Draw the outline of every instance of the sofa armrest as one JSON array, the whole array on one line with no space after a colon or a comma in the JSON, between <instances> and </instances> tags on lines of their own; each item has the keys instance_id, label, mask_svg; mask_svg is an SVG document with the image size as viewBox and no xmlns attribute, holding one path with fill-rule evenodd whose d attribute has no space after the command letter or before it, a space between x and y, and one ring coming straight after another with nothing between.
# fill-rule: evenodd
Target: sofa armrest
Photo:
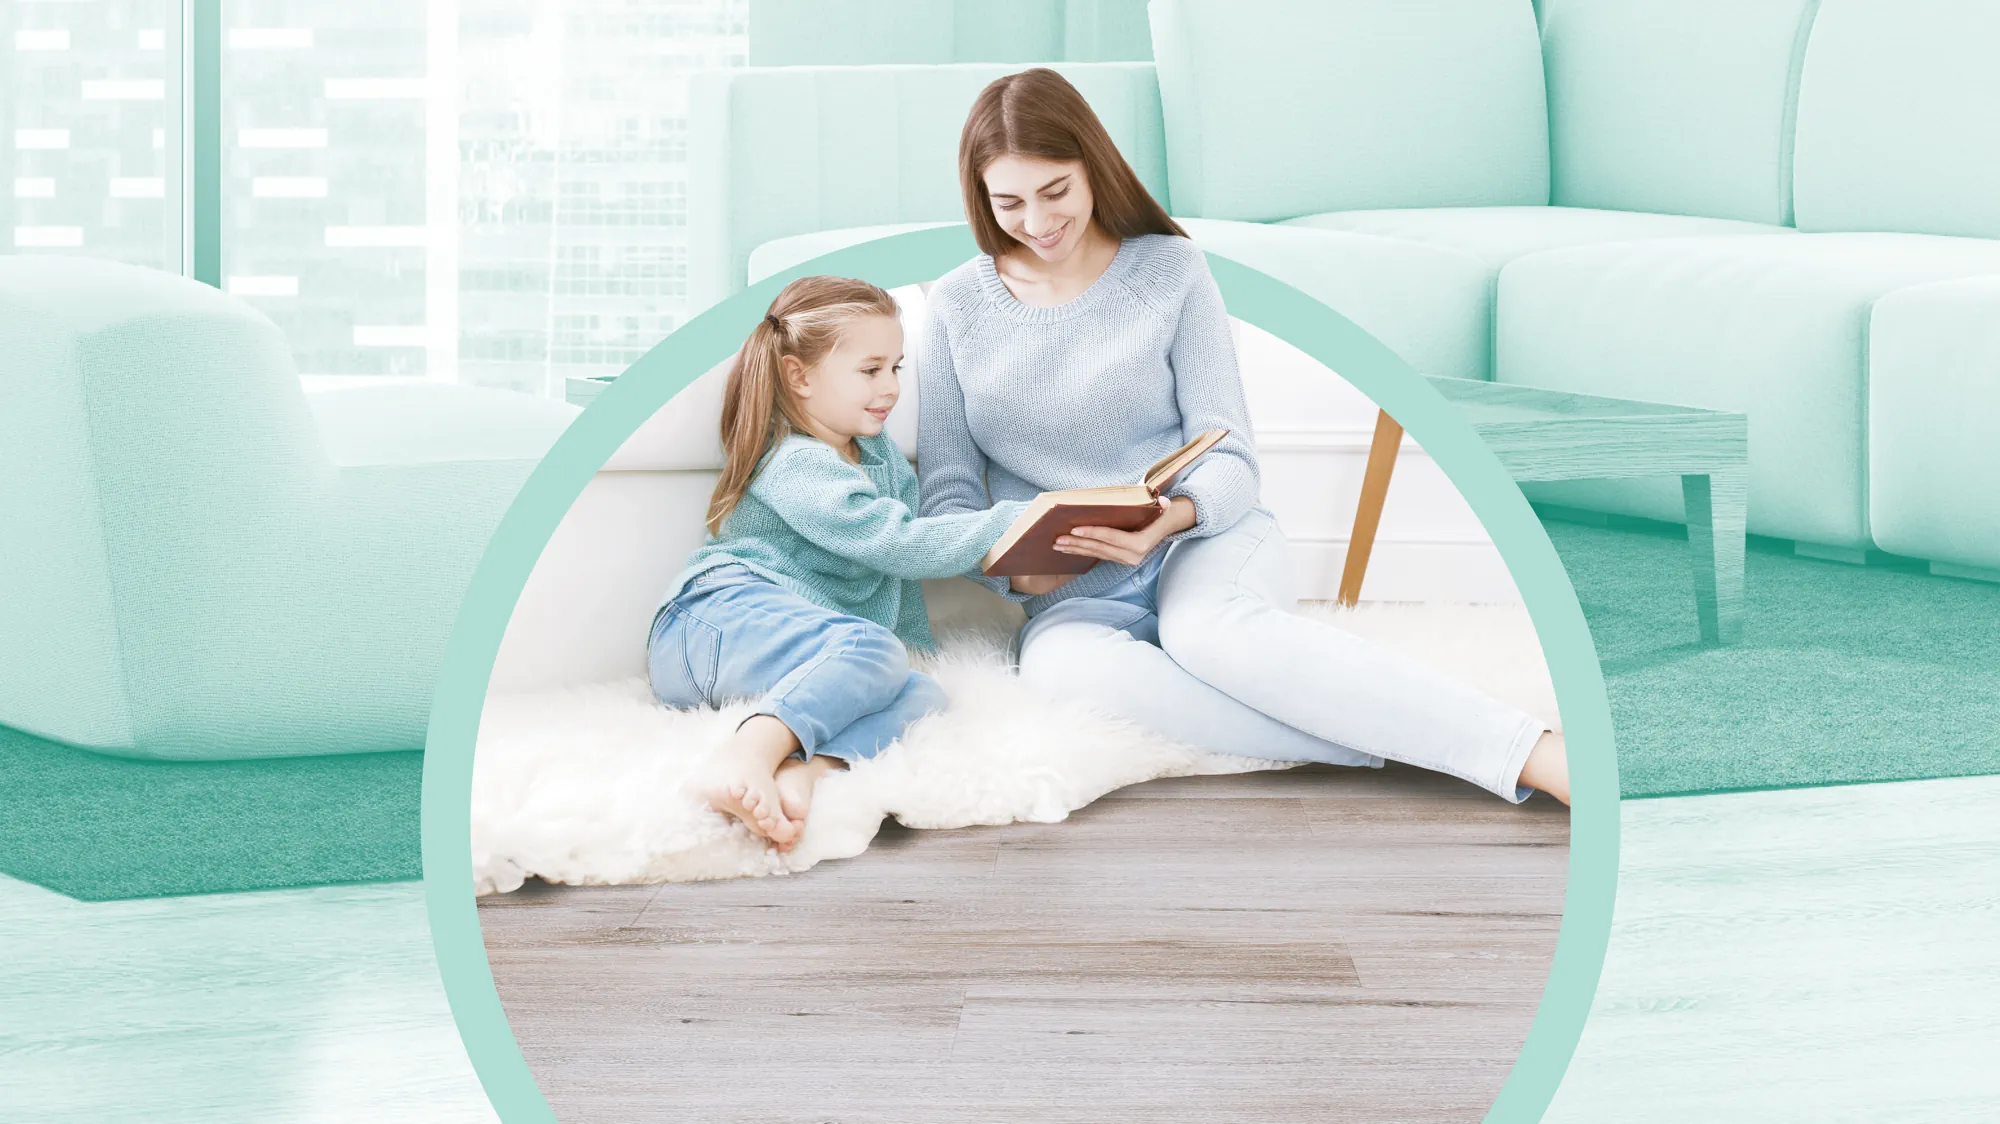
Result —
<instances>
[{"instance_id":1,"label":"sofa armrest","mask_svg":"<svg viewBox=\"0 0 2000 1124\"><path fill-rule=\"evenodd\" d=\"M751 250L774 239L838 228L908 223L964 221L956 161L959 136L973 100L990 81L1022 69L1018 64L980 64L757 68L705 72L695 75L690 88L689 280L691 311L698 311L745 287ZM1167 202L1164 130L1152 63L1052 63L1090 101L1121 151L1155 197Z\"/></svg>"}]
</instances>

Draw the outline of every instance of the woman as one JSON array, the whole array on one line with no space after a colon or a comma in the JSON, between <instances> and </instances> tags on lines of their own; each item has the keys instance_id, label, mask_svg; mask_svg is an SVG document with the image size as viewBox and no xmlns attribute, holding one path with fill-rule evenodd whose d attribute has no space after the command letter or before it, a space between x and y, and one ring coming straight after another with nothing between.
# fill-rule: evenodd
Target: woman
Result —
<instances>
[{"instance_id":1,"label":"woman","mask_svg":"<svg viewBox=\"0 0 2000 1124\"><path fill-rule=\"evenodd\" d=\"M1057 547L1098 561L1082 576L1004 579L968 574L1025 607L1019 659L1022 676L1188 744L1222 753L1376 767L1387 758L1455 775L1518 803L1536 788L1569 802L1563 738L1525 714L1328 625L1293 614L1287 540L1258 500L1258 469L1227 316L1202 254L1143 187L1077 90L1052 70L1034 69L992 82L976 100L961 137L960 174L968 219L983 254L946 275L931 291L920 363L919 471L924 516L974 510L1050 490L1133 482L1151 464L1202 431L1225 426L1232 433L1176 482L1162 516L1141 532L1081 527Z\"/></svg>"}]
</instances>

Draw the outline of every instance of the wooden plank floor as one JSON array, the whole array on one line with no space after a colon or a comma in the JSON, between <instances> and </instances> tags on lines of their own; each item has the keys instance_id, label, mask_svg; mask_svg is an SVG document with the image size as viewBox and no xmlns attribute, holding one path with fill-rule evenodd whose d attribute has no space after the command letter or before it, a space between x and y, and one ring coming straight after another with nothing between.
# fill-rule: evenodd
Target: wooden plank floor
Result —
<instances>
[{"instance_id":1,"label":"wooden plank floor","mask_svg":"<svg viewBox=\"0 0 2000 1124\"><path fill-rule=\"evenodd\" d=\"M1286 773L1160 781L1119 791L1058 824L925 832L888 826L869 853L786 878L617 888L530 887L481 903L489 957L515 1033L549 1100L564 1121L862 1122L1360 1119L1478 1121L1502 1083L1531 1022L1552 955L1567 872L1567 813L1545 797L1517 808L1454 779L1402 768L1368 771L1311 767Z\"/></svg>"}]
</instances>

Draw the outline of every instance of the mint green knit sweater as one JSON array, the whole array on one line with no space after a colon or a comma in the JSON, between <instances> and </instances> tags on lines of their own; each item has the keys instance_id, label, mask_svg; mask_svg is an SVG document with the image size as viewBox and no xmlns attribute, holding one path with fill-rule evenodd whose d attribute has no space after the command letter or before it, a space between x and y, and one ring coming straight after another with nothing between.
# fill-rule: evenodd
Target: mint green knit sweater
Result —
<instances>
[{"instance_id":1,"label":"mint green knit sweater","mask_svg":"<svg viewBox=\"0 0 2000 1124\"><path fill-rule=\"evenodd\" d=\"M689 559L661 602L672 601L696 575L725 564L741 564L815 604L883 624L912 648L931 649L934 645L922 597L921 579L949 577L971 571L1028 504L1019 500L999 503L983 510L917 518L918 478L887 435L857 438L862 460L855 464L818 438L797 434L786 437L768 456L743 499Z\"/></svg>"}]
</instances>

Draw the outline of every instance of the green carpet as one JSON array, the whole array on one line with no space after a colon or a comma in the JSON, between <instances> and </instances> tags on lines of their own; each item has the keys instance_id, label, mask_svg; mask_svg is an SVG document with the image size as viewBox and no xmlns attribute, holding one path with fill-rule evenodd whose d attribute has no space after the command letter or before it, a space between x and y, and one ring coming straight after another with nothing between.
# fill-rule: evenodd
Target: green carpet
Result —
<instances>
[{"instance_id":1,"label":"green carpet","mask_svg":"<svg viewBox=\"0 0 2000 1124\"><path fill-rule=\"evenodd\" d=\"M0 872L88 901L420 878L419 813L422 753L412 752L220 762L141 761L82 751L0 726Z\"/></svg>"},{"instance_id":2,"label":"green carpet","mask_svg":"<svg viewBox=\"0 0 2000 1124\"><path fill-rule=\"evenodd\" d=\"M1545 509L1544 523L1577 591L1603 665L1618 747L1621 788L1626 796L1656 796L2000 773L2000 584L1931 576L1919 562L1889 557L1866 566L1798 557L1788 541L1751 538L1746 563L1746 611L1741 645L1706 649L1698 640L1689 545L1682 527L1628 520L1597 526L1567 522Z\"/></svg>"}]
</instances>

